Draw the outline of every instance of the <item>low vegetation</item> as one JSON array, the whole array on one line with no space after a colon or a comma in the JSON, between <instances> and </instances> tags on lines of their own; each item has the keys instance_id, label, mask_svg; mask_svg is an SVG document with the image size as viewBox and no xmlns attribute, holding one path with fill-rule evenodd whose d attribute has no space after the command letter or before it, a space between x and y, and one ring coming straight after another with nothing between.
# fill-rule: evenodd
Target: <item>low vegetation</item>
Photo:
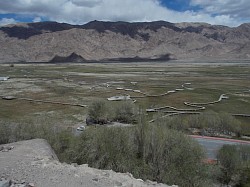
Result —
<instances>
[{"instance_id":1,"label":"low vegetation","mask_svg":"<svg viewBox=\"0 0 250 187\"><path fill-rule=\"evenodd\" d=\"M249 175L245 176L249 171L249 165L245 164L245 160L249 160L249 152L245 152L245 147L223 147L218 155L219 165L209 165L204 162L205 156L204 152L197 142L188 137L181 132L185 130L190 122L191 118L187 118L183 121L176 118L167 118L164 120L159 120L152 124L148 124L148 117L143 114L142 109L138 112L136 126L123 128L118 127L108 128L104 126L94 127L90 127L78 136L74 134L69 130L47 124L43 121L43 124L10 124L3 122L0 123L0 144L35 138L44 138L50 143L56 152L60 160L64 162L83 164L87 163L92 167L103 169L110 169L120 172L131 172L136 178L148 179L169 184L176 184L180 186L211 186L212 183L235 184L242 186L249 184ZM131 104L126 103L118 106L130 111ZM97 101L93 106L101 106L107 111L104 103ZM123 112L118 112L121 120L123 118ZM225 119L223 115L218 114L219 118ZM111 113L114 114L113 119L115 119L116 113ZM182 125L185 120L186 124Z\"/></svg>"},{"instance_id":2,"label":"low vegetation","mask_svg":"<svg viewBox=\"0 0 250 187\"><path fill-rule=\"evenodd\" d=\"M197 115L191 115L182 117L180 116L175 116L164 118L160 116L164 115L160 113L155 116L155 120L153 124L163 125L168 128L174 130L180 131L185 133L186 132L192 133L192 129L196 129L198 134L202 135L211 136L218 136L241 137L242 131L241 122L231 115L227 113L223 112L217 113L213 111L208 111ZM97 124L104 124L109 122L116 121L123 123L137 123L138 111L133 103L128 101L127 102L113 103L109 103L103 100L98 100L91 104L88 110L88 116Z\"/></svg>"},{"instance_id":3,"label":"low vegetation","mask_svg":"<svg viewBox=\"0 0 250 187\"><path fill-rule=\"evenodd\" d=\"M162 114L158 115L155 116L155 124L159 124L159 123L169 128L170 129L172 129L186 133L195 133L200 135L213 136L239 137L243 134L241 122L231 115L225 112L217 113L213 111L209 111L198 115L182 116L176 116L164 118L161 118Z\"/></svg>"},{"instance_id":4,"label":"low vegetation","mask_svg":"<svg viewBox=\"0 0 250 187\"><path fill-rule=\"evenodd\" d=\"M118 103L109 103L103 100L99 100L95 101L89 106L88 111L88 116L91 120L92 121L97 124L106 124L109 122L115 121L125 123L131 123L135 122L136 118L136 112L135 105L130 101L126 101Z\"/></svg>"},{"instance_id":5,"label":"low vegetation","mask_svg":"<svg viewBox=\"0 0 250 187\"><path fill-rule=\"evenodd\" d=\"M235 136L237 135L239 137L241 133L241 122L231 115L227 113L223 112L217 113L213 111L210 111L203 113L200 115L194 116L190 116L187 121L187 125L192 128L202 129L203 136L204 135L216 136L221 135Z\"/></svg>"},{"instance_id":6,"label":"low vegetation","mask_svg":"<svg viewBox=\"0 0 250 187\"><path fill-rule=\"evenodd\" d=\"M221 172L219 176L218 177L219 181L223 184L237 186L241 186L245 187L250 186L250 147L248 146L240 145L242 146L230 145L224 145L219 151L217 157L218 161L220 164Z\"/></svg>"}]
</instances>

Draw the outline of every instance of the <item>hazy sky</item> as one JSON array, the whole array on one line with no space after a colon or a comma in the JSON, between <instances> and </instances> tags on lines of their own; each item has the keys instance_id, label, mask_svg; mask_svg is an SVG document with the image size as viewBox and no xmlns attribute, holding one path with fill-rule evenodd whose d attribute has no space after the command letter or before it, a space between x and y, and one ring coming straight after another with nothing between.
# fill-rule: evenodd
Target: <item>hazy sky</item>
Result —
<instances>
[{"instance_id":1,"label":"hazy sky","mask_svg":"<svg viewBox=\"0 0 250 187\"><path fill-rule=\"evenodd\" d=\"M51 21L63 22L73 24L83 24L92 20L115 21L127 21L131 22L136 21L150 21L163 20L171 22L207 22L212 24L216 24L232 26L237 26L245 22L250 22L250 0L0 0L0 25L2 25L19 22L28 22Z\"/></svg>"}]
</instances>

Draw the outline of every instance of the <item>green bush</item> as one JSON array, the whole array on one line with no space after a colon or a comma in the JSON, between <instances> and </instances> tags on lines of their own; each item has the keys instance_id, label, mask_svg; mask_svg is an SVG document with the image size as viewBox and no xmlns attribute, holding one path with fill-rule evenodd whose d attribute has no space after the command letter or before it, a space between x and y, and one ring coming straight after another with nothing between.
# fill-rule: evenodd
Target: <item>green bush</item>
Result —
<instances>
[{"instance_id":1,"label":"green bush","mask_svg":"<svg viewBox=\"0 0 250 187\"><path fill-rule=\"evenodd\" d=\"M134 122L136 118L135 113L135 108L133 104L134 103L132 103L128 101L126 102L120 102L118 106L117 104L114 108L115 108L114 115L115 113L114 120L115 121L117 121L125 123L130 123Z\"/></svg>"},{"instance_id":2,"label":"green bush","mask_svg":"<svg viewBox=\"0 0 250 187\"><path fill-rule=\"evenodd\" d=\"M80 141L77 149L80 154L78 156L76 161L80 164L87 163L91 166L96 168L107 169L111 169L115 171L126 172L130 171L131 165L133 162L133 148L129 131L129 129L111 128L98 128L87 133L83 133L80 139Z\"/></svg>"},{"instance_id":3,"label":"green bush","mask_svg":"<svg viewBox=\"0 0 250 187\"><path fill-rule=\"evenodd\" d=\"M124 123L131 123L135 121L136 117L135 113L135 109L134 104L128 101L116 103L109 103L105 101L101 100L96 100L98 101L95 101L89 106L88 113L89 118L92 119L95 123L100 124L106 123L109 121L118 121Z\"/></svg>"},{"instance_id":4,"label":"green bush","mask_svg":"<svg viewBox=\"0 0 250 187\"><path fill-rule=\"evenodd\" d=\"M106 102L102 100L97 100L99 101L94 101L89 107L88 112L88 116L92 119L97 123L107 123L109 119L110 115L110 108L107 103L108 102Z\"/></svg>"},{"instance_id":5,"label":"green bush","mask_svg":"<svg viewBox=\"0 0 250 187\"><path fill-rule=\"evenodd\" d=\"M220 131L223 132L225 133L223 134L231 135L231 132L236 133L238 136L241 132L241 124L239 120L238 120L233 116L227 113L226 113L222 112L224 113L219 113L220 119L221 120L220 127Z\"/></svg>"},{"instance_id":6,"label":"green bush","mask_svg":"<svg viewBox=\"0 0 250 187\"><path fill-rule=\"evenodd\" d=\"M162 125L170 129L179 131L184 132L187 130L188 126L187 124L181 116L170 116L172 117L160 118L158 117L154 124Z\"/></svg>"},{"instance_id":7,"label":"green bush","mask_svg":"<svg viewBox=\"0 0 250 187\"><path fill-rule=\"evenodd\" d=\"M6 123L2 122L0 122L0 144L5 144L10 142L11 140L11 134L12 134L10 125Z\"/></svg>"},{"instance_id":8,"label":"green bush","mask_svg":"<svg viewBox=\"0 0 250 187\"><path fill-rule=\"evenodd\" d=\"M173 130L169 130L167 126L161 125L155 125L146 127L144 126L139 126L138 128L146 129L146 131L142 130L137 130L136 133L143 133L136 136L142 137L144 136L143 152L143 159L149 168L149 172L148 176L143 177L148 178L162 182L170 184L177 184L181 186L200 186L205 183L208 176L206 172L206 166L202 162L205 156L203 151L197 142L179 132Z\"/></svg>"},{"instance_id":9,"label":"green bush","mask_svg":"<svg viewBox=\"0 0 250 187\"><path fill-rule=\"evenodd\" d=\"M201 129L206 129L210 136L211 135L215 135L218 133L226 135L234 135L231 133L233 133L238 136L240 136L241 130L241 122L231 115L227 113L217 113L213 111L208 111L198 115L194 115L187 117L186 121L184 122L188 125L186 126L189 127Z\"/></svg>"},{"instance_id":10,"label":"green bush","mask_svg":"<svg viewBox=\"0 0 250 187\"><path fill-rule=\"evenodd\" d=\"M167 128L161 125L148 125L144 116L139 119L139 124L134 128L106 128L102 127L93 129L86 130L81 136L79 140L75 146L77 155L74 158L73 162L77 162L79 164L88 163L90 166L102 169L111 169L115 171L132 173L135 177L145 179L155 180L159 182L163 182L169 184L177 184L181 186L204 186L208 179L209 175L207 171L207 166L203 164L204 153L200 146L195 141L179 132Z\"/></svg>"},{"instance_id":11,"label":"green bush","mask_svg":"<svg viewBox=\"0 0 250 187\"><path fill-rule=\"evenodd\" d=\"M219 181L224 184L229 185L229 184L233 185L244 186L249 186L250 184L250 146L238 145L224 145L219 151L217 155L217 158L219 162L221 169L221 175L219 175Z\"/></svg>"}]
</instances>

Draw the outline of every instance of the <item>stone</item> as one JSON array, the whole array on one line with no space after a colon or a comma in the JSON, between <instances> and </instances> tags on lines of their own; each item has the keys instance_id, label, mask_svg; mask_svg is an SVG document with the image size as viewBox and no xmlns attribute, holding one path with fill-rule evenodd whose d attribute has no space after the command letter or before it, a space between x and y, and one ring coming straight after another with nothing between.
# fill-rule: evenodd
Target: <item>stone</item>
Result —
<instances>
[{"instance_id":1,"label":"stone","mask_svg":"<svg viewBox=\"0 0 250 187\"><path fill-rule=\"evenodd\" d=\"M133 178L133 175L130 173L128 172L125 174L131 178Z\"/></svg>"},{"instance_id":2,"label":"stone","mask_svg":"<svg viewBox=\"0 0 250 187\"><path fill-rule=\"evenodd\" d=\"M137 179L138 181L143 182L145 182L141 179Z\"/></svg>"},{"instance_id":3,"label":"stone","mask_svg":"<svg viewBox=\"0 0 250 187\"><path fill-rule=\"evenodd\" d=\"M151 185L157 185L157 182L155 181L146 180L146 182L145 180L146 184Z\"/></svg>"},{"instance_id":4,"label":"stone","mask_svg":"<svg viewBox=\"0 0 250 187\"><path fill-rule=\"evenodd\" d=\"M2 98L2 99L7 100L13 100L17 98L13 96L5 96L3 97Z\"/></svg>"},{"instance_id":5,"label":"stone","mask_svg":"<svg viewBox=\"0 0 250 187\"><path fill-rule=\"evenodd\" d=\"M115 185L116 187L124 185L120 182L116 181L115 181Z\"/></svg>"},{"instance_id":6,"label":"stone","mask_svg":"<svg viewBox=\"0 0 250 187\"><path fill-rule=\"evenodd\" d=\"M11 180L11 184L15 186L16 183L17 185L18 181L14 180Z\"/></svg>"},{"instance_id":7,"label":"stone","mask_svg":"<svg viewBox=\"0 0 250 187\"><path fill-rule=\"evenodd\" d=\"M78 167L78 165L79 164L75 163L70 164L75 167Z\"/></svg>"},{"instance_id":8,"label":"stone","mask_svg":"<svg viewBox=\"0 0 250 187\"><path fill-rule=\"evenodd\" d=\"M110 174L108 172L104 172L103 176L108 177L110 177Z\"/></svg>"},{"instance_id":9,"label":"stone","mask_svg":"<svg viewBox=\"0 0 250 187\"><path fill-rule=\"evenodd\" d=\"M8 152L8 151L13 149L15 147L13 146L4 146L0 148L0 150L4 152Z\"/></svg>"},{"instance_id":10,"label":"stone","mask_svg":"<svg viewBox=\"0 0 250 187\"><path fill-rule=\"evenodd\" d=\"M4 181L0 181L0 187L10 187L11 184L10 180L2 180Z\"/></svg>"},{"instance_id":11,"label":"stone","mask_svg":"<svg viewBox=\"0 0 250 187\"><path fill-rule=\"evenodd\" d=\"M29 182L28 187L35 187L35 184L34 183L30 183Z\"/></svg>"},{"instance_id":12,"label":"stone","mask_svg":"<svg viewBox=\"0 0 250 187\"><path fill-rule=\"evenodd\" d=\"M98 178L93 178L92 180L96 182L100 181L99 180Z\"/></svg>"}]
</instances>

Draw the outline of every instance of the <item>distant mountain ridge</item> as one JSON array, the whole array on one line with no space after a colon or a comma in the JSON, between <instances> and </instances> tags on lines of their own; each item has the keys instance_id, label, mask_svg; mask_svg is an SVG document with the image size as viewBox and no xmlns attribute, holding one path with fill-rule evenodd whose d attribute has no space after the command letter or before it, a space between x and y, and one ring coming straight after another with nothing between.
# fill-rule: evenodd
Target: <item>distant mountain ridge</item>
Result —
<instances>
[{"instance_id":1,"label":"distant mountain ridge","mask_svg":"<svg viewBox=\"0 0 250 187\"><path fill-rule=\"evenodd\" d=\"M234 28L204 23L171 23L163 21L147 22L136 22L132 23L124 22L111 22L93 21L83 25L72 25L64 23L50 22L26 23L11 25L0 27L0 62L80 62L109 60L112 61L126 60L133 61L151 61L176 59L179 60L197 60L201 59L216 60L226 59L231 60L243 59L247 60L250 59L250 23L246 23Z\"/></svg>"}]
</instances>

